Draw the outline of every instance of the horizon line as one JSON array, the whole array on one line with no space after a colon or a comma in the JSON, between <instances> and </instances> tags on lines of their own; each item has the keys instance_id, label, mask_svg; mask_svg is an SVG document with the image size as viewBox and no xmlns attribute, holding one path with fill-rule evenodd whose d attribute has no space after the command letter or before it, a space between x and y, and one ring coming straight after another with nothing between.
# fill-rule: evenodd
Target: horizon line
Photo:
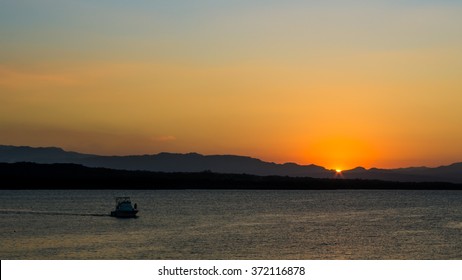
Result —
<instances>
[{"instance_id":1,"label":"horizon line","mask_svg":"<svg viewBox=\"0 0 462 280\"><path fill-rule=\"evenodd\" d=\"M23 148L44 149L50 148L55 149L59 149L65 152L76 153L84 155L94 156L109 157L118 157L141 156L155 156L161 154L175 154L182 155L195 154L206 157L209 156L229 156L242 157L254 159L259 160L263 162L277 164L281 165L290 164L294 164L300 166L313 166L321 167L327 170L336 172L339 169L335 168L328 168L322 165L317 164L313 163L307 164L299 164L301 163L286 161L288 162L281 162L267 161L259 158L246 155L232 154L207 154L195 152L168 152L164 151L156 153L132 154L99 154L87 153L74 150L68 150L64 148L57 146L38 146L18 145L0 144L0 146L9 147ZM396 167L392 168L370 167L366 167L359 165L353 168L339 170L342 172L354 170L360 168L364 169L368 171L373 169L390 170L400 169L417 168L434 168L445 167L460 163L462 163L462 161L458 161L447 164L432 166L428 166L424 165L416 166Z\"/></svg>"}]
</instances>

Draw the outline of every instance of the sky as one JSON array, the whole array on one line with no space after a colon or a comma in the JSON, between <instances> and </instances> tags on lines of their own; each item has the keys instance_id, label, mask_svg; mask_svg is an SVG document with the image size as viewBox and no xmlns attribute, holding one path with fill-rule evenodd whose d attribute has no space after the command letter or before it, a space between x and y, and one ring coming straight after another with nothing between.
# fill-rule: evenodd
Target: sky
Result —
<instances>
[{"instance_id":1,"label":"sky","mask_svg":"<svg viewBox=\"0 0 462 280\"><path fill-rule=\"evenodd\" d=\"M265 0L168 0L0 0L0 145L57 146L68 150L105 155L151 154L162 152L243 155L279 163L315 164L334 169L348 169L356 166L390 168L413 166L440 166L462 161L462 1L407 0L367 1L332 0L316 1L287 0L283 1Z\"/></svg>"}]
</instances>

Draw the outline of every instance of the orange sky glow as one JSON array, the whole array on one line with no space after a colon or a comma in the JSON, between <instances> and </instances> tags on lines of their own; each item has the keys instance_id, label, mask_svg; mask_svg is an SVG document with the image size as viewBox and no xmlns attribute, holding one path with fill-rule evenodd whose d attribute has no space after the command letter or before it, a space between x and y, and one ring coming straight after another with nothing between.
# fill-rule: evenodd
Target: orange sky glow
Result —
<instances>
[{"instance_id":1,"label":"orange sky glow","mask_svg":"<svg viewBox=\"0 0 462 280\"><path fill-rule=\"evenodd\" d=\"M113 1L109 5L96 1L62 1L52 4L48 1L1 1L0 6L0 113L0 145L56 146L80 152L107 155L148 154L163 152L245 155L280 163L318 164L327 168L344 170L359 166L389 168L412 166L438 166L462 161L462 70L461 4L454 1L337 1L267 1L265 5L259 1L175 1L169 3L138 1Z\"/></svg>"}]
</instances>

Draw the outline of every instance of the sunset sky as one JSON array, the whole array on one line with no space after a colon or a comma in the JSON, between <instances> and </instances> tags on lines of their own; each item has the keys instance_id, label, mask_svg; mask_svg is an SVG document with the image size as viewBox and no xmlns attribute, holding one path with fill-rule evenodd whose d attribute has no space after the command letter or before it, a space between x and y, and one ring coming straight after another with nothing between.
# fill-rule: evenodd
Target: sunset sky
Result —
<instances>
[{"instance_id":1,"label":"sunset sky","mask_svg":"<svg viewBox=\"0 0 462 280\"><path fill-rule=\"evenodd\" d=\"M168 0L0 0L0 145L56 146L80 152L107 155L150 154L165 152L244 155L279 163L315 164L335 169L346 169L358 166L388 168L412 166L439 166L462 161L462 1L411 0L363 1L332 0L316 1L288 0L283 1L265 0Z\"/></svg>"}]
</instances>

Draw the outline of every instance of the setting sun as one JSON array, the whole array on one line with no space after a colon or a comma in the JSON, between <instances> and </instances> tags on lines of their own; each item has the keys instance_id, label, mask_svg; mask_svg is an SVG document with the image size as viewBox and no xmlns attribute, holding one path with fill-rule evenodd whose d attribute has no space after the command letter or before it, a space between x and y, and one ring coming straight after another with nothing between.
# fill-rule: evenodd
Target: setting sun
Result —
<instances>
[{"instance_id":1,"label":"setting sun","mask_svg":"<svg viewBox=\"0 0 462 280\"><path fill-rule=\"evenodd\" d=\"M335 174L334 177L337 178L341 178L343 179L344 177L342 172L343 170L338 168L333 170L335 170Z\"/></svg>"}]
</instances>

